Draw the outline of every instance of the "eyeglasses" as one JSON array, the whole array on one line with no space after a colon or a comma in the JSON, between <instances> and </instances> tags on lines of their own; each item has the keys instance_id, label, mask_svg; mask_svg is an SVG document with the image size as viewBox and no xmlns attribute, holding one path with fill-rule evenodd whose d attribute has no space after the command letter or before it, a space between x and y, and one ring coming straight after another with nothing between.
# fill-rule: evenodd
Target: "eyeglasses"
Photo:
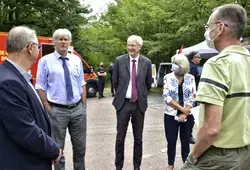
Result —
<instances>
[{"instance_id":1,"label":"eyeglasses","mask_svg":"<svg viewBox=\"0 0 250 170\"><path fill-rule=\"evenodd\" d=\"M223 24L227 27L228 27L228 24L226 24L223 22L218 21L218 22L208 24L204 24L204 29L207 31L210 25L218 24L222 23Z\"/></svg>"},{"instance_id":2,"label":"eyeglasses","mask_svg":"<svg viewBox=\"0 0 250 170\"><path fill-rule=\"evenodd\" d=\"M36 43L30 43L26 46L29 47L31 45L33 45L37 47L38 51L40 51L41 47L42 46Z\"/></svg>"}]
</instances>

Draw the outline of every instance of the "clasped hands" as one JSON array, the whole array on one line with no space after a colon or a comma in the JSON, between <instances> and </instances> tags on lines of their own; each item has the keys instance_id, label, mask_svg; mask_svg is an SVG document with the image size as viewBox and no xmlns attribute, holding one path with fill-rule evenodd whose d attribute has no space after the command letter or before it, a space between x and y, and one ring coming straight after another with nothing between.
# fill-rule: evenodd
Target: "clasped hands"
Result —
<instances>
[{"instance_id":1,"label":"clasped hands","mask_svg":"<svg viewBox=\"0 0 250 170\"><path fill-rule=\"evenodd\" d=\"M180 122L184 122L187 118L187 117L191 112L192 111L188 108L184 108L180 111L183 113L179 115L179 117L178 121Z\"/></svg>"}]
</instances>

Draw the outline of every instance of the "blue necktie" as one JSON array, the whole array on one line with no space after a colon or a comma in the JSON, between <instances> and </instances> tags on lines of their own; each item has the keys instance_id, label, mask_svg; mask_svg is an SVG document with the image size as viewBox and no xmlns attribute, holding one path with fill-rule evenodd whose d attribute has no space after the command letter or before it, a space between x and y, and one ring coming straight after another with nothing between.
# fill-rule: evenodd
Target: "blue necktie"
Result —
<instances>
[{"instance_id":1,"label":"blue necktie","mask_svg":"<svg viewBox=\"0 0 250 170\"><path fill-rule=\"evenodd\" d=\"M64 72L65 81L67 96L67 100L70 101L73 99L73 91L71 82L70 75L68 67L66 63L66 59L67 60L69 59L65 57L59 57L61 58L63 62L63 66Z\"/></svg>"}]
</instances>

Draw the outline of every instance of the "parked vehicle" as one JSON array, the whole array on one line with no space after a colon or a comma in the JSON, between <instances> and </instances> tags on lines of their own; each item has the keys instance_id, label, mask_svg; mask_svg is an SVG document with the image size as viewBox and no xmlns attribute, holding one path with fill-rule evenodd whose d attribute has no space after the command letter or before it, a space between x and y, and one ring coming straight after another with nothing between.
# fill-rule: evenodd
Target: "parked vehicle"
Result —
<instances>
[{"instance_id":1,"label":"parked vehicle","mask_svg":"<svg viewBox=\"0 0 250 170\"><path fill-rule=\"evenodd\" d=\"M72 46L69 49L69 53L72 53L78 56L81 60L83 64L84 76L85 82L86 80L87 97L95 97L97 93L98 87L98 81L97 76L93 71L92 67L75 51L74 50ZM52 40L52 38L48 37L46 37L38 36L39 45L41 45L41 50L40 50L38 59L35 64L31 67L31 72L33 76L32 78L33 82L34 86L36 81L36 76L38 61L40 58L54 51L54 46ZM0 65L6 59L8 55L6 51L6 41L7 33L3 32L0 32Z\"/></svg>"},{"instance_id":2,"label":"parked vehicle","mask_svg":"<svg viewBox=\"0 0 250 170\"><path fill-rule=\"evenodd\" d=\"M157 87L162 87L163 85L163 77L167 74L171 72L172 63L168 62L163 62L165 63L160 63L159 66L156 79L157 79Z\"/></svg>"}]
</instances>

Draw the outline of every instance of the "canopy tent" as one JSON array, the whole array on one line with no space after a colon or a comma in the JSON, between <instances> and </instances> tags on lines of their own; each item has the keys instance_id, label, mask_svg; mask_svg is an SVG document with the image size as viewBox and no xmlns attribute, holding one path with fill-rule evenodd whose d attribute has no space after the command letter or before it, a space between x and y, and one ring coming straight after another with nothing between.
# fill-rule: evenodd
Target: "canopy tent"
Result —
<instances>
[{"instance_id":1,"label":"canopy tent","mask_svg":"<svg viewBox=\"0 0 250 170\"><path fill-rule=\"evenodd\" d=\"M218 54L218 51L214 49L208 47L206 41L204 41L202 42L197 44L190 47L189 47L182 49L182 53L186 55L188 55L190 52L195 51L196 51L200 53L202 58L206 58L207 59ZM178 52L180 50L177 50L177 54Z\"/></svg>"}]
</instances>

